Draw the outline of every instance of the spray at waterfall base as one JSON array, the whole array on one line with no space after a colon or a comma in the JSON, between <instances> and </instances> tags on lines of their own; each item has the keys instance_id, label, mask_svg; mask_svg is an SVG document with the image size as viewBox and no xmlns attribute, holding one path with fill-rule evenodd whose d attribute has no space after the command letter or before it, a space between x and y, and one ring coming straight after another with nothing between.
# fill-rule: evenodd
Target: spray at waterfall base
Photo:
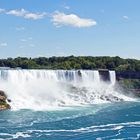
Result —
<instances>
[{"instance_id":1,"label":"spray at waterfall base","mask_svg":"<svg viewBox=\"0 0 140 140\"><path fill-rule=\"evenodd\" d=\"M94 70L95 71L89 70L36 70L0 70L0 89L6 92L7 98L11 100L10 105L13 110L24 109L43 110L58 109L66 107L77 106L104 103L112 102L127 101L131 101L135 100L135 99L125 95L115 90L116 76L115 71L109 71L109 81L102 80L102 77L99 72L100 71Z\"/></svg>"}]
</instances>

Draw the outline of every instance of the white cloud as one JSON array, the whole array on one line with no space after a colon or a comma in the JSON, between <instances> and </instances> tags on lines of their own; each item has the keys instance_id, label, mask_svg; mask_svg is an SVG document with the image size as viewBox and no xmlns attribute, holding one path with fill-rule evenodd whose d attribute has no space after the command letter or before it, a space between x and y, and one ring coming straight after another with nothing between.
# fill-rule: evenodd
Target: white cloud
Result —
<instances>
[{"instance_id":1,"label":"white cloud","mask_svg":"<svg viewBox=\"0 0 140 140\"><path fill-rule=\"evenodd\" d=\"M1 9L0 7L0 13L4 13L5 11L5 9Z\"/></svg>"},{"instance_id":2,"label":"white cloud","mask_svg":"<svg viewBox=\"0 0 140 140\"><path fill-rule=\"evenodd\" d=\"M46 13L45 12L41 13L35 13L27 11L24 9L15 9L11 10L7 11L9 10L0 9L0 13L4 13L4 14L16 16L26 18L24 19L29 19L36 20L44 18L46 15Z\"/></svg>"},{"instance_id":3,"label":"white cloud","mask_svg":"<svg viewBox=\"0 0 140 140\"><path fill-rule=\"evenodd\" d=\"M4 14L11 15L19 17L24 17L22 18L36 20L45 18L47 16L52 18L51 20L55 26L59 27L62 26L69 26L76 27L80 28L87 27L95 26L97 24L95 20L91 19L82 18L75 14L66 14L62 12L56 12L52 14L48 14L45 12L40 13L38 12L30 12L22 8L23 9L16 9L10 10L0 9L0 14ZM16 29L17 31L21 31L25 29L24 27L17 27ZM66 9L70 9L70 7L68 6L63 7Z\"/></svg>"},{"instance_id":4,"label":"white cloud","mask_svg":"<svg viewBox=\"0 0 140 140\"><path fill-rule=\"evenodd\" d=\"M16 27L17 32L18 31L22 31L25 30L25 27Z\"/></svg>"},{"instance_id":5,"label":"white cloud","mask_svg":"<svg viewBox=\"0 0 140 140\"><path fill-rule=\"evenodd\" d=\"M20 45L19 48L22 49L31 47L35 47L35 45L33 44L29 44L25 45Z\"/></svg>"},{"instance_id":6,"label":"white cloud","mask_svg":"<svg viewBox=\"0 0 140 140\"><path fill-rule=\"evenodd\" d=\"M62 26L67 26L65 25L69 26L68 25L70 26L82 28L83 27L88 27L95 26L97 24L95 20L91 19L89 19L81 18L74 14L67 14L59 12L55 12L52 17L52 21L54 25L59 27Z\"/></svg>"},{"instance_id":7,"label":"white cloud","mask_svg":"<svg viewBox=\"0 0 140 140\"><path fill-rule=\"evenodd\" d=\"M25 48L25 46L19 46L20 50L21 49Z\"/></svg>"},{"instance_id":8,"label":"white cloud","mask_svg":"<svg viewBox=\"0 0 140 140\"><path fill-rule=\"evenodd\" d=\"M29 44L29 47L35 47L35 45L33 44Z\"/></svg>"},{"instance_id":9,"label":"white cloud","mask_svg":"<svg viewBox=\"0 0 140 140\"><path fill-rule=\"evenodd\" d=\"M17 16L21 16L21 17L25 15L27 13L28 13L26 10L22 9L18 10L11 10L6 12L6 14Z\"/></svg>"},{"instance_id":10,"label":"white cloud","mask_svg":"<svg viewBox=\"0 0 140 140\"><path fill-rule=\"evenodd\" d=\"M6 47L8 44L6 42L2 42L1 44L0 42L0 47Z\"/></svg>"},{"instance_id":11,"label":"white cloud","mask_svg":"<svg viewBox=\"0 0 140 140\"><path fill-rule=\"evenodd\" d=\"M29 13L25 14L24 18L28 19L32 19L35 20L45 18L43 17L47 14L44 12L42 13Z\"/></svg>"},{"instance_id":12,"label":"white cloud","mask_svg":"<svg viewBox=\"0 0 140 140\"><path fill-rule=\"evenodd\" d=\"M68 10L71 8L68 6L63 7Z\"/></svg>"},{"instance_id":13,"label":"white cloud","mask_svg":"<svg viewBox=\"0 0 140 140\"><path fill-rule=\"evenodd\" d=\"M19 40L22 42L26 42L28 40L24 39Z\"/></svg>"},{"instance_id":14,"label":"white cloud","mask_svg":"<svg viewBox=\"0 0 140 140\"><path fill-rule=\"evenodd\" d=\"M28 37L29 41L30 40L34 39L32 37Z\"/></svg>"},{"instance_id":15,"label":"white cloud","mask_svg":"<svg viewBox=\"0 0 140 140\"><path fill-rule=\"evenodd\" d=\"M130 18L127 16L123 16L123 19L128 20Z\"/></svg>"},{"instance_id":16,"label":"white cloud","mask_svg":"<svg viewBox=\"0 0 140 140\"><path fill-rule=\"evenodd\" d=\"M27 37L29 38L21 38L20 41L24 43L25 42L31 42L33 38L31 37Z\"/></svg>"}]
</instances>

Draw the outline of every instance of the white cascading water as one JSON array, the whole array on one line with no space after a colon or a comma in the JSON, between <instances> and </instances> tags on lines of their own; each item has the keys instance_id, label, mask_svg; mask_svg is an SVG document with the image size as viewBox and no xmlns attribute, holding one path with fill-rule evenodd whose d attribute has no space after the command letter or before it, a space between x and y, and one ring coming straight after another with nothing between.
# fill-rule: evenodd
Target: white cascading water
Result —
<instances>
[{"instance_id":1,"label":"white cascading water","mask_svg":"<svg viewBox=\"0 0 140 140\"><path fill-rule=\"evenodd\" d=\"M21 109L47 110L51 109L55 109L59 107L63 107L89 104L93 104L118 101L127 100L132 100L131 98L119 93L114 90L114 85L116 81L115 72L113 71L109 71L110 78L110 82L105 82L101 81L100 76L98 71L86 70L68 70L70 71L64 70L0 70L0 89L6 92L8 98L12 101L9 103L14 110Z\"/></svg>"},{"instance_id":2,"label":"white cascading water","mask_svg":"<svg viewBox=\"0 0 140 140\"><path fill-rule=\"evenodd\" d=\"M114 85L115 85L116 79L116 75L115 71L109 71L109 75L111 84Z\"/></svg>"}]
</instances>

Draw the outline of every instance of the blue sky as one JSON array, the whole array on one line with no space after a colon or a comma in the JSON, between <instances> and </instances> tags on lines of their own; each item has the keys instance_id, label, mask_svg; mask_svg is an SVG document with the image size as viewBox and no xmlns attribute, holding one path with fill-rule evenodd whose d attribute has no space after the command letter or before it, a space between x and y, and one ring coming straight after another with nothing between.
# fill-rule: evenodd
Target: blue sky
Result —
<instances>
[{"instance_id":1,"label":"blue sky","mask_svg":"<svg viewBox=\"0 0 140 140\"><path fill-rule=\"evenodd\" d=\"M32 57L44 56L48 57L53 56L83 55L98 56L118 56L126 58L135 58L140 59L140 54L139 56L140 48L140 7L140 0L40 0L1 0L0 3L0 58L15 57L21 56Z\"/></svg>"}]
</instances>

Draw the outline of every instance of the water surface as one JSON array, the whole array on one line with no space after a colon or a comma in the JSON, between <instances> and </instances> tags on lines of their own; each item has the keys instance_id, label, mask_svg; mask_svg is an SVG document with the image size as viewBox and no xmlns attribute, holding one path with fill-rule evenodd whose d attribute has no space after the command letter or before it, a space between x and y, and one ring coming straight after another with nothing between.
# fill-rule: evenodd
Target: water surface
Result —
<instances>
[{"instance_id":1,"label":"water surface","mask_svg":"<svg viewBox=\"0 0 140 140\"><path fill-rule=\"evenodd\" d=\"M129 140L140 139L140 102L121 102L123 103L118 103L94 105L79 107L73 107L65 108L61 110L51 111L33 111L29 110L9 111L0 111L0 138L9 140L12 139L25 140L23 139L32 140L95 140L99 140L120 139Z\"/></svg>"}]
</instances>

